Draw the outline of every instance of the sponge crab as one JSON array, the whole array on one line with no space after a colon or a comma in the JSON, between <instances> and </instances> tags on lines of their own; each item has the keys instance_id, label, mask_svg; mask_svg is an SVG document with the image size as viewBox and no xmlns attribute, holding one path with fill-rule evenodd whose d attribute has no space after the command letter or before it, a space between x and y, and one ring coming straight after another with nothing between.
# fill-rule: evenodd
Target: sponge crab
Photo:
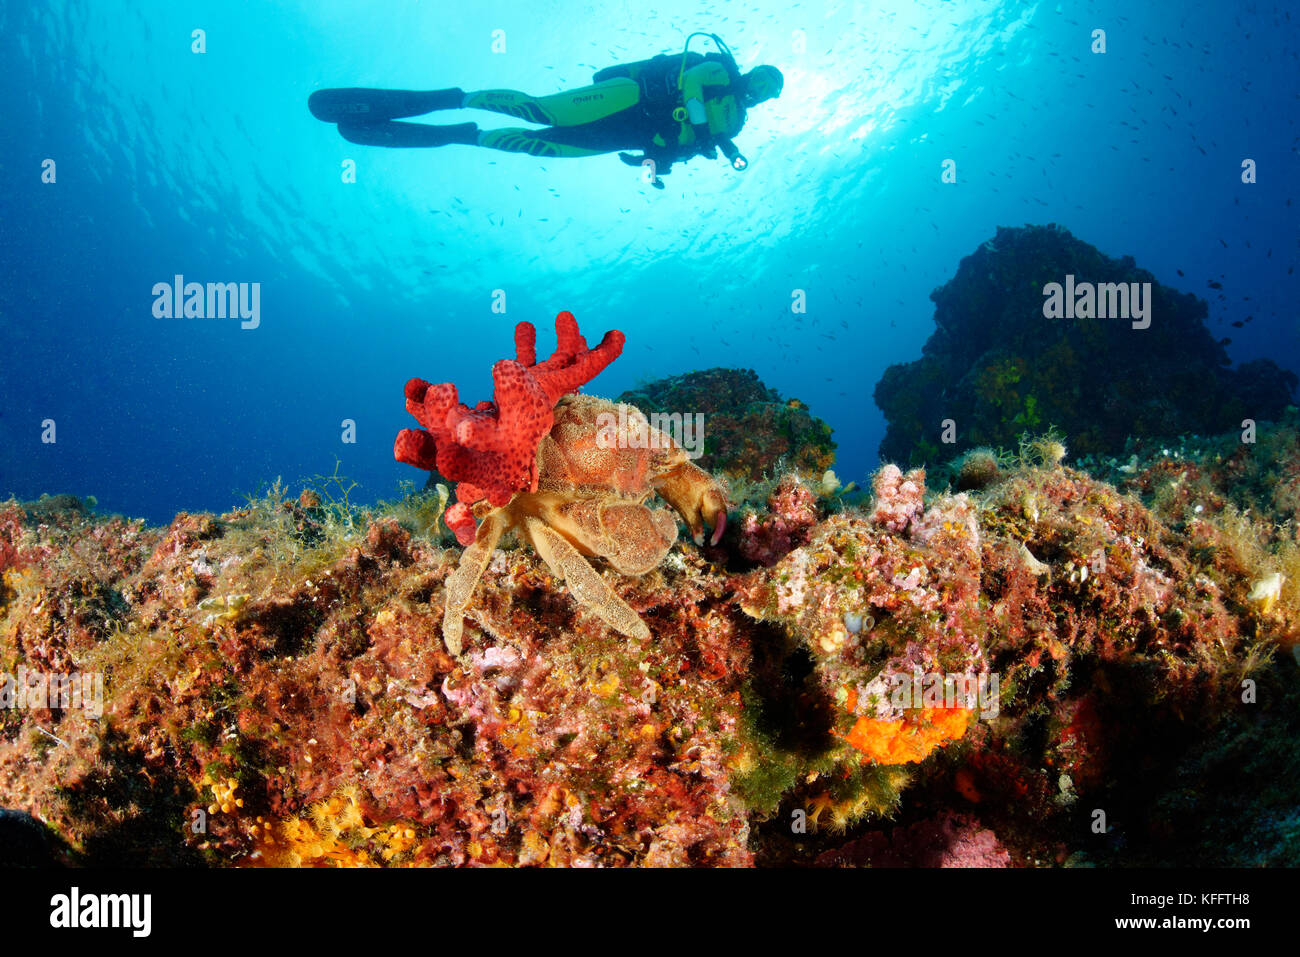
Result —
<instances>
[{"instance_id":1,"label":"sponge crab","mask_svg":"<svg viewBox=\"0 0 1300 957\"><path fill-rule=\"evenodd\" d=\"M417 378L406 383L406 407L423 428L401 430L394 443L394 458L457 482L457 501L443 517L466 551L447 583L443 637L450 651L459 655L465 610L503 532L513 529L541 555L556 576L566 580L577 600L622 634L648 639L650 630L586 560L598 556L624 575L643 575L658 564L677 539L676 521L667 510L649 508L645 502L656 492L684 518L698 545L703 543L704 522L713 527L713 544L719 540L726 522L727 495L668 435L651 427L640 410L575 393L621 354L624 336L611 329L595 347L588 347L572 314L564 310L556 316L557 349L548 359L538 362L535 327L524 321L515 329L516 359L502 359L493 365L494 399L471 408L459 402L453 383L432 384Z\"/></svg>"},{"instance_id":2,"label":"sponge crab","mask_svg":"<svg viewBox=\"0 0 1300 957\"><path fill-rule=\"evenodd\" d=\"M677 521L669 511L645 504L656 493L681 515L697 544L703 544L706 522L712 529L711 544L717 544L725 528L728 501L723 488L707 473L690 462L686 452L666 434L650 426L642 412L628 405L621 416L619 406L607 400L577 394L561 397L554 410L555 426L540 441L537 452L537 490L518 492L505 506L494 507L482 500L472 509L479 528L447 582L443 638L451 652L460 653L464 614L477 584L502 535L511 528L533 547L556 577L564 580L576 600L619 633L643 640L650 638L649 628L587 560L598 556L623 575L640 576L656 567L678 539Z\"/></svg>"}]
</instances>

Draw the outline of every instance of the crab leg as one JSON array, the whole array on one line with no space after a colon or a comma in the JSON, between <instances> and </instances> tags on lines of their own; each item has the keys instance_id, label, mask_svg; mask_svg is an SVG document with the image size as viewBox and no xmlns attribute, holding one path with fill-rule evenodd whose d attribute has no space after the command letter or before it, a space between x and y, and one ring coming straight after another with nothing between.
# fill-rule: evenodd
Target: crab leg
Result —
<instances>
[{"instance_id":1,"label":"crab leg","mask_svg":"<svg viewBox=\"0 0 1300 957\"><path fill-rule=\"evenodd\" d=\"M649 628L636 612L621 599L569 541L536 518L529 517L525 521L525 527L534 547L554 574L565 581L580 605L589 608L602 620L619 633L641 640L651 638Z\"/></svg>"},{"instance_id":2,"label":"crab leg","mask_svg":"<svg viewBox=\"0 0 1300 957\"><path fill-rule=\"evenodd\" d=\"M444 642L449 653L458 657L462 649L463 617L474 590L506 526L505 512L501 510L494 510L488 514L478 528L474 541L466 547L456 568L448 578L446 583L443 631Z\"/></svg>"}]
</instances>

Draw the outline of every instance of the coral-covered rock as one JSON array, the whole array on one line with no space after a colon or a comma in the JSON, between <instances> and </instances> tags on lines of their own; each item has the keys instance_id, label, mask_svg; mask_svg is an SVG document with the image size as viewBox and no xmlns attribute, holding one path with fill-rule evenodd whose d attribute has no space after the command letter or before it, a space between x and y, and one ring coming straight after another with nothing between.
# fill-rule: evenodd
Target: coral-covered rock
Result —
<instances>
[{"instance_id":1,"label":"coral-covered rock","mask_svg":"<svg viewBox=\"0 0 1300 957\"><path fill-rule=\"evenodd\" d=\"M1128 493L1051 455L999 465L999 480L971 493L927 492L923 472L881 469L871 504L821 516L805 482L784 481L750 529L759 551L727 568L688 543L639 577L601 576L645 626L649 641L615 631L574 601L543 559L516 544L487 551L459 654L438 639L461 553L439 547L409 504L364 511L276 490L226 515L181 515L166 529L149 529L72 506L0 504L0 529L8 548L0 626L0 806L47 825L56 857L70 864L672 866L774 864L963 866L1298 862L1293 810L1300 801L1299 688L1289 647L1300 641L1300 543L1274 512L1287 507L1298 432L1291 422L1263 429L1244 451L1224 437L1106 467ZM99 678L65 699L56 676ZM1106 834L1089 826L1097 807L1107 810ZM1240 485L1260 496L1252 514Z\"/></svg>"},{"instance_id":2,"label":"coral-covered rock","mask_svg":"<svg viewBox=\"0 0 1300 957\"><path fill-rule=\"evenodd\" d=\"M874 504L870 520L894 532L903 532L911 521L919 517L923 510L923 493L925 485L925 472L921 469L914 469L904 475L896 465L888 464L881 468L873 479Z\"/></svg>"},{"instance_id":3,"label":"coral-covered rock","mask_svg":"<svg viewBox=\"0 0 1300 957\"><path fill-rule=\"evenodd\" d=\"M969 868L1004 868L1011 865L1011 856L992 830L982 827L978 820L968 815L945 812L933 818L895 829L889 834L876 832L823 855L820 863L827 866Z\"/></svg>"},{"instance_id":4,"label":"coral-covered rock","mask_svg":"<svg viewBox=\"0 0 1300 957\"><path fill-rule=\"evenodd\" d=\"M889 423L880 451L885 460L931 463L970 446L1014 447L1019 434L1055 426L1065 430L1076 453L1119 454L1130 436L1162 436L1214 432L1239 426L1243 418L1274 419L1292 399L1297 375L1261 359L1232 370L1224 348L1205 325L1208 308L1203 300L1163 285L1128 257L1113 260L1056 225L998 229L995 237L962 261L954 278L934 292L936 330L917 361L888 367L876 387L874 397ZM1044 289L1049 283L1066 284L1068 275L1079 285L1150 283L1148 326L1136 329L1128 316L1101 317L1045 318ZM957 446L941 446L939 433L946 418L956 423Z\"/></svg>"},{"instance_id":5,"label":"coral-covered rock","mask_svg":"<svg viewBox=\"0 0 1300 957\"><path fill-rule=\"evenodd\" d=\"M808 476L820 476L834 464L835 445L830 427L797 399L784 399L774 390L764 386L752 370L715 368L653 381L623 394L618 401L632 403L649 415L704 415L703 447L699 464L710 471L756 483L785 470L793 470Z\"/></svg>"},{"instance_id":6,"label":"coral-covered rock","mask_svg":"<svg viewBox=\"0 0 1300 957\"><path fill-rule=\"evenodd\" d=\"M694 555L648 577L626 597L655 624L654 644L617 636L573 608L539 558L521 550L493 554L481 584L483 631L459 659L448 656L439 637L445 583L459 556L414 538L390 517L322 526L324 537L304 549L281 502L272 501L221 516L180 516L168 531L143 534L128 557L90 547L118 525L65 516L63 527L16 525L23 551L46 556L12 581L16 596L0 618L0 661L35 669L104 673L101 719L76 706L0 712L0 805L32 813L74 843L80 863L195 862L316 866L406 864L741 865L750 863L744 803L732 791L727 749L739 730L752 624L729 612L725 583ZM74 589L84 575L131 596L106 624ZM66 601L61 618L44 618L33 609Z\"/></svg>"},{"instance_id":7,"label":"coral-covered rock","mask_svg":"<svg viewBox=\"0 0 1300 957\"><path fill-rule=\"evenodd\" d=\"M768 566L772 565L794 548L804 544L820 516L816 495L797 475L788 474L783 476L768 500L768 512L761 516L751 510L743 516L739 532L738 545L740 553L746 560Z\"/></svg>"},{"instance_id":8,"label":"coral-covered rock","mask_svg":"<svg viewBox=\"0 0 1300 957\"><path fill-rule=\"evenodd\" d=\"M997 453L986 447L981 447L970 450L961 457L956 466L955 486L958 491L982 490L998 482L1004 476Z\"/></svg>"}]
</instances>

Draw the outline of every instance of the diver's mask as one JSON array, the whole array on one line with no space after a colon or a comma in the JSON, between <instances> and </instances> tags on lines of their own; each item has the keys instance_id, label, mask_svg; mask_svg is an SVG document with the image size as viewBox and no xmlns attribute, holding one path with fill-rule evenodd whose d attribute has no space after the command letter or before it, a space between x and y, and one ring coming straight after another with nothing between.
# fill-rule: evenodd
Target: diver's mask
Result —
<instances>
[{"instance_id":1,"label":"diver's mask","mask_svg":"<svg viewBox=\"0 0 1300 957\"><path fill-rule=\"evenodd\" d=\"M782 91L784 80L783 75L776 67L768 65L759 65L744 76L745 87L742 99L746 108L750 108L764 101L778 97Z\"/></svg>"}]
</instances>

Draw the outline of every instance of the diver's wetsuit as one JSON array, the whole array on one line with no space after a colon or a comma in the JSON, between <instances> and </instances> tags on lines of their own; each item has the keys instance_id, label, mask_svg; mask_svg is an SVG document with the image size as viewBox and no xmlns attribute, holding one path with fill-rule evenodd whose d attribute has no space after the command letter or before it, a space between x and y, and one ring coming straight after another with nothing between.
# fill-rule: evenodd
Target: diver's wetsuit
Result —
<instances>
[{"instance_id":1,"label":"diver's wetsuit","mask_svg":"<svg viewBox=\"0 0 1300 957\"><path fill-rule=\"evenodd\" d=\"M548 157L585 157L623 150L644 148L648 142L647 120L639 100L640 90L634 81L623 78L609 80L576 90L540 97L507 90L490 90L468 94L465 100L465 107L501 113L531 122L548 125L546 129L506 128L481 131L477 144L488 148Z\"/></svg>"},{"instance_id":2,"label":"diver's wetsuit","mask_svg":"<svg viewBox=\"0 0 1300 957\"><path fill-rule=\"evenodd\" d=\"M700 154L712 156L719 145L730 158L737 154L730 140L742 130L745 119L734 62L715 54L686 56L666 55L597 72L591 86L540 97L509 90L489 90L466 93L458 89L427 92L359 89L319 90L308 104L318 119L338 123L341 134L351 141L368 145L427 147L458 143L542 157L584 157L635 149L654 161L658 172L666 172L672 164ZM456 108L482 109L545 125L546 129L508 128L481 130L473 123L445 126L396 122L396 118ZM623 156L624 162L639 163L643 157Z\"/></svg>"},{"instance_id":3,"label":"diver's wetsuit","mask_svg":"<svg viewBox=\"0 0 1300 957\"><path fill-rule=\"evenodd\" d=\"M593 86L539 98L511 91L485 91L467 95L465 106L504 113L551 127L540 130L509 128L482 132L478 146L542 156L587 156L639 148L665 171L672 162L711 151L716 142L732 140L742 129L746 116L728 70L721 61L693 54L694 60L681 75L681 94L676 93L681 57L667 56L597 72ZM695 123L677 106L697 99L702 107L701 123Z\"/></svg>"}]
</instances>

